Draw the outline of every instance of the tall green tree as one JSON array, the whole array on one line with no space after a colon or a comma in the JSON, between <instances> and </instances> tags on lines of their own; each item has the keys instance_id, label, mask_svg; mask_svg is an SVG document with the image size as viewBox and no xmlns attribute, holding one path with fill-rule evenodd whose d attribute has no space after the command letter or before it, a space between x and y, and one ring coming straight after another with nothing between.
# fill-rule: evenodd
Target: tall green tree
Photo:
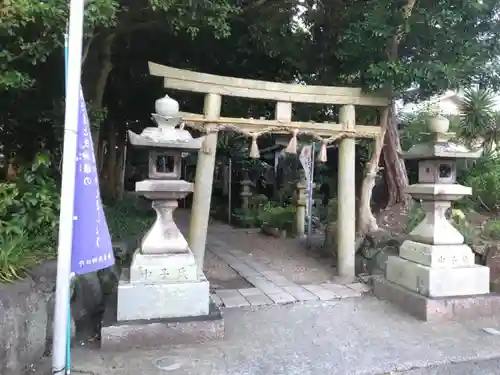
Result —
<instances>
[{"instance_id":1,"label":"tall green tree","mask_svg":"<svg viewBox=\"0 0 500 375\"><path fill-rule=\"evenodd\" d=\"M338 84L361 85L369 90L383 90L394 99L399 98L421 100L443 91L478 84L488 87L498 87L499 79L497 64L500 48L500 26L498 19L500 4L494 0L473 1L449 0L378 0L324 1L306 0L303 16L312 34L311 52L306 55L313 61L308 65L318 67L315 80L324 84ZM399 142L394 106L392 104L381 116L380 123L385 132L385 140L378 142L366 173L373 184L373 176L379 168L379 154L376 148L381 148L384 167L384 174L389 194L389 204L404 201L404 188L408 182L403 163L398 156ZM377 229L373 216L366 219L360 230L364 232ZM412 97L408 98L409 88L414 88Z\"/></svg>"},{"instance_id":2,"label":"tall green tree","mask_svg":"<svg viewBox=\"0 0 500 375\"><path fill-rule=\"evenodd\" d=\"M295 4L282 0L276 8L267 2L243 2L233 1L234 11L225 18L225 23L218 29L200 20L197 28L174 29L155 23L142 25L114 37L112 54L109 61L109 69L102 102L108 109L109 115L100 132L101 144L106 144L107 152L103 172L110 190L122 179L114 177L114 170L118 175L122 162L120 155L125 142L125 123L137 120L144 126L148 121L156 99L164 93L160 80L147 75L147 62L152 61L166 65L208 73L268 80L289 82L294 81L300 68L307 34L296 30L297 22L292 19L297 12ZM272 103L227 98L223 105L225 115L260 117L273 112ZM172 95L178 100L184 111L199 112L202 105L201 96L177 92ZM96 68L94 72L102 71Z\"/></svg>"},{"instance_id":3,"label":"tall green tree","mask_svg":"<svg viewBox=\"0 0 500 375\"><path fill-rule=\"evenodd\" d=\"M36 84L37 73L36 66L46 63L52 53L56 50L60 50L64 42L63 36L66 28L66 22L68 18L68 2L64 0L43 1L21 0L3 0L0 4L0 37L2 41L2 49L0 53L0 92L31 88ZM114 25L117 8L117 2L110 0L99 0L93 2L87 8L85 19L85 29L90 30L100 27L108 27Z\"/></svg>"}]
</instances>

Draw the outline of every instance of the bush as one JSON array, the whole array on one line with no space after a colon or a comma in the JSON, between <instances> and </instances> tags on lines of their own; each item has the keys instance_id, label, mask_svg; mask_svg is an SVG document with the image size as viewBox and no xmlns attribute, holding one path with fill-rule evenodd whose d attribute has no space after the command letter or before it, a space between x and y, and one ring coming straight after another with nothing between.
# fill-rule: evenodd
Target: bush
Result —
<instances>
[{"instance_id":1,"label":"bush","mask_svg":"<svg viewBox=\"0 0 500 375\"><path fill-rule=\"evenodd\" d=\"M285 230L290 233L293 232L294 228L296 208L293 204L285 207L269 207L265 210L264 210L260 216L262 223L281 230Z\"/></svg>"},{"instance_id":2,"label":"bush","mask_svg":"<svg viewBox=\"0 0 500 375\"><path fill-rule=\"evenodd\" d=\"M264 196L257 196L249 200L249 209L241 209L235 210L234 216L241 225L248 228L260 228L265 224L283 230L292 231L293 229L295 213L295 205L281 206L278 203L270 201Z\"/></svg>"},{"instance_id":3,"label":"bush","mask_svg":"<svg viewBox=\"0 0 500 375\"><path fill-rule=\"evenodd\" d=\"M488 155L483 157L482 157L475 163L473 167L468 169L465 175L460 178L464 183L464 184L471 187L473 191L473 195L468 201L479 211L484 211L485 209L489 211L498 211L500 208L500 159L498 156Z\"/></svg>"},{"instance_id":4,"label":"bush","mask_svg":"<svg viewBox=\"0 0 500 375\"><path fill-rule=\"evenodd\" d=\"M8 182L0 183L0 231L1 235L0 248L0 280L6 282L24 277L27 271L44 260L52 258L56 255L56 243L60 196L56 181L50 168L50 159L47 155L38 154L30 168L24 169L15 182Z\"/></svg>"},{"instance_id":5,"label":"bush","mask_svg":"<svg viewBox=\"0 0 500 375\"><path fill-rule=\"evenodd\" d=\"M500 221L499 219L496 219L489 221L486 225L483 231L483 234L487 237L494 240L500 240Z\"/></svg>"},{"instance_id":6,"label":"bush","mask_svg":"<svg viewBox=\"0 0 500 375\"><path fill-rule=\"evenodd\" d=\"M29 270L38 265L45 260L55 258L56 254L54 243L50 243L46 241L28 236L25 232L20 235L0 237L0 282L11 282L26 276Z\"/></svg>"},{"instance_id":7,"label":"bush","mask_svg":"<svg viewBox=\"0 0 500 375\"><path fill-rule=\"evenodd\" d=\"M133 237L145 235L147 231L153 224L155 217L155 212L151 207L147 208L141 205L140 197L132 196L134 197L127 196L122 199L105 202L103 209L105 213L109 231L113 241L123 241Z\"/></svg>"},{"instance_id":8,"label":"bush","mask_svg":"<svg viewBox=\"0 0 500 375\"><path fill-rule=\"evenodd\" d=\"M29 270L43 261L55 258L57 251L57 236L60 199L59 188L51 168L50 159L45 155L39 154L30 168L25 168L15 182L4 182L0 184L0 282L10 282L25 276ZM110 201L104 208L109 229L111 236L114 241L126 239L145 234L154 221L155 213L151 208L143 208L138 197L128 197L118 201Z\"/></svg>"}]
</instances>

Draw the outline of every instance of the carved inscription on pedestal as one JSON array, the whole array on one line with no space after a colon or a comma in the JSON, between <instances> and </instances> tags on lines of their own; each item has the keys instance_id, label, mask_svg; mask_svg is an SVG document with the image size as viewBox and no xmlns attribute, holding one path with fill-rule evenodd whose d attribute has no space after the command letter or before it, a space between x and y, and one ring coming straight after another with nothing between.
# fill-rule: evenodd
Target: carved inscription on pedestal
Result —
<instances>
[{"instance_id":1,"label":"carved inscription on pedestal","mask_svg":"<svg viewBox=\"0 0 500 375\"><path fill-rule=\"evenodd\" d=\"M153 274L152 271L148 270L148 269L143 267L139 267L139 271L141 276L144 280L146 280L150 279Z\"/></svg>"},{"instance_id":2,"label":"carved inscription on pedestal","mask_svg":"<svg viewBox=\"0 0 500 375\"><path fill-rule=\"evenodd\" d=\"M181 267L178 271L178 279L183 280L187 280L188 278L188 274L186 269L184 268L186 267Z\"/></svg>"},{"instance_id":3,"label":"carved inscription on pedestal","mask_svg":"<svg viewBox=\"0 0 500 375\"><path fill-rule=\"evenodd\" d=\"M467 245L430 245L407 240L401 245L400 252L400 257L407 260L429 267L447 268L451 268L468 266L472 266L474 262L472 251Z\"/></svg>"},{"instance_id":4,"label":"carved inscription on pedestal","mask_svg":"<svg viewBox=\"0 0 500 375\"><path fill-rule=\"evenodd\" d=\"M168 269L166 268L162 268L160 271L160 273L159 278L163 280L171 278L170 277L170 273Z\"/></svg>"},{"instance_id":5,"label":"carved inscription on pedestal","mask_svg":"<svg viewBox=\"0 0 500 375\"><path fill-rule=\"evenodd\" d=\"M180 282L188 280L195 280L197 275L195 265L187 267L183 266L176 268L162 267L160 266L156 267L152 266L147 268L143 266L131 270L131 282Z\"/></svg>"}]
</instances>

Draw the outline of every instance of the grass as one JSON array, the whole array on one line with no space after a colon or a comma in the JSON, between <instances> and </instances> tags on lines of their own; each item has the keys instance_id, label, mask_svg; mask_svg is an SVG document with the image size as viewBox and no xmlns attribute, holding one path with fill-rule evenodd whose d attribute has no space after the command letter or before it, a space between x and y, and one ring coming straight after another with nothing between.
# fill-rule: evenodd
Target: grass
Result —
<instances>
[{"instance_id":1,"label":"grass","mask_svg":"<svg viewBox=\"0 0 500 375\"><path fill-rule=\"evenodd\" d=\"M0 282L5 283L10 283L14 281L25 277L31 269L47 260L54 259L56 256L55 242L48 238L38 237L36 239L30 238L25 232L22 235L6 237L0 239Z\"/></svg>"}]
</instances>

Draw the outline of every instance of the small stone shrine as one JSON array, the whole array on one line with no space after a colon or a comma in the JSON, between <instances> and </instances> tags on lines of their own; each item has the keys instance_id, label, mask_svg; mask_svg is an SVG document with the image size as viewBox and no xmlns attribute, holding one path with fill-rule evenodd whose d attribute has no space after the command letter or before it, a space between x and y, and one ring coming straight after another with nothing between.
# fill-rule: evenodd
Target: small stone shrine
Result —
<instances>
[{"instance_id":1,"label":"small stone shrine","mask_svg":"<svg viewBox=\"0 0 500 375\"><path fill-rule=\"evenodd\" d=\"M118 322L125 321L200 316L209 314L209 283L198 266L187 242L173 220L173 212L178 205L178 200L186 197L193 189L193 184L180 179L182 153L197 151L201 148L203 138L193 139L189 132L180 126L179 107L178 103L167 95L155 102L156 113L152 115L158 127L148 127L139 135L129 131L129 140L133 146L147 150L149 154L149 179L136 183L136 192L152 201L152 206L157 213L156 221L143 238L140 247L134 253L129 274L122 275L118 288L117 315Z\"/></svg>"},{"instance_id":2,"label":"small stone shrine","mask_svg":"<svg viewBox=\"0 0 500 375\"><path fill-rule=\"evenodd\" d=\"M424 320L449 319L459 318L468 314L472 316L492 314L495 306L500 307L498 297L489 294L490 286L489 268L475 263L475 257L470 247L464 243L464 236L446 219L446 212L451 206L452 202L472 193L472 189L456 183L457 159L477 159L482 152L472 152L464 146L451 142L452 133L448 133L450 123L445 117L437 116L429 120L429 138L427 142L415 145L407 152L401 154L404 159L418 160L419 166L418 183L410 186L406 190L415 200L420 201L426 214L425 218L410 232L400 248L399 256L392 256L387 259L385 279L374 279L374 291L378 297L392 301L410 313Z\"/></svg>"}]
</instances>

